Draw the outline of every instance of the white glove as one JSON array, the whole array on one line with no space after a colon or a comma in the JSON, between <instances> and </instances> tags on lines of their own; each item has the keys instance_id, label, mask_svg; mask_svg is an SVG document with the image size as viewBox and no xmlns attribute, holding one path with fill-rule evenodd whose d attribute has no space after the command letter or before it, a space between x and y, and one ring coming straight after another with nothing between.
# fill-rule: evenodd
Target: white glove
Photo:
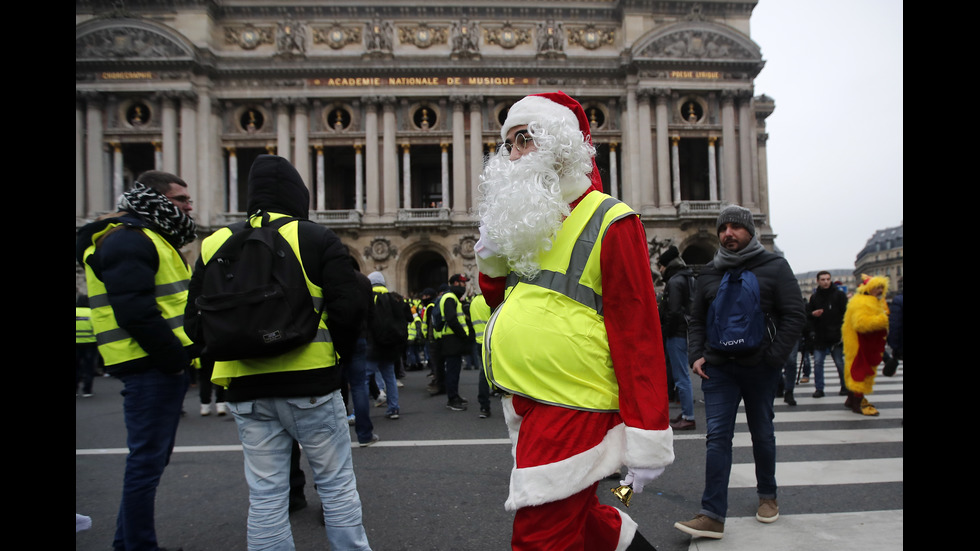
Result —
<instances>
[{"instance_id":1,"label":"white glove","mask_svg":"<svg viewBox=\"0 0 980 551\"><path fill-rule=\"evenodd\" d=\"M480 238L474 246L474 250L479 258L486 259L497 254L498 250L486 234L485 226L481 225L479 228Z\"/></svg>"},{"instance_id":2,"label":"white glove","mask_svg":"<svg viewBox=\"0 0 980 551\"><path fill-rule=\"evenodd\" d=\"M624 480L620 481L622 485L631 485L635 493L642 493L644 486L652 482L657 478L665 471L665 467L653 469L639 468L634 468L630 467Z\"/></svg>"}]
</instances>

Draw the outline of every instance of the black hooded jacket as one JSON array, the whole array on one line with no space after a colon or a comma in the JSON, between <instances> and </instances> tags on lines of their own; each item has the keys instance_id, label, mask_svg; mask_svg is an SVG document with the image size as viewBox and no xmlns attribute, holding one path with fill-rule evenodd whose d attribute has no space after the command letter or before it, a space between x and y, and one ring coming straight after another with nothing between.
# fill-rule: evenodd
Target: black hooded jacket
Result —
<instances>
[{"instance_id":1,"label":"black hooded jacket","mask_svg":"<svg viewBox=\"0 0 980 551\"><path fill-rule=\"evenodd\" d=\"M324 226L308 221L309 192L295 168L283 158L271 155L260 155L253 164L249 175L247 208L249 216L262 212L285 214L302 219L297 230L301 261L311 281L322 289L328 328L336 350L341 358L351 356L366 310L366 299L356 277L347 249L333 231ZM240 401L268 397L318 396L340 389L342 382L340 364L328 366L332 359L324 358L324 369L254 375L232 379L226 395L227 401ZM199 258L190 283L186 320L198 315L194 300L200 295L205 266Z\"/></svg>"}]
</instances>

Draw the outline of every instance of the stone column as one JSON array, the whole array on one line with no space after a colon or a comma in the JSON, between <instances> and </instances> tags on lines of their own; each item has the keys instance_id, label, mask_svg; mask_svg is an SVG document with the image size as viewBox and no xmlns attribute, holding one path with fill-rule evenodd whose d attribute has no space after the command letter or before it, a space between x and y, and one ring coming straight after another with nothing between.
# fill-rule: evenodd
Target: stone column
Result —
<instances>
[{"instance_id":1,"label":"stone column","mask_svg":"<svg viewBox=\"0 0 980 551\"><path fill-rule=\"evenodd\" d=\"M380 162L378 140L378 107L377 98L365 99L366 108L365 127L365 180L364 187L366 200L365 209L365 216L374 217L379 216L380 182L379 176Z\"/></svg>"},{"instance_id":2,"label":"stone column","mask_svg":"<svg viewBox=\"0 0 980 551\"><path fill-rule=\"evenodd\" d=\"M76 107L75 114L76 122L75 145L76 176L75 193L75 214L76 218L85 218L86 213L85 178L85 122L84 101L80 101L80 95L76 92Z\"/></svg>"},{"instance_id":3,"label":"stone column","mask_svg":"<svg viewBox=\"0 0 980 551\"><path fill-rule=\"evenodd\" d=\"M639 211L640 207L640 152L637 124L638 114L638 109L635 84L631 84L628 88L626 103L627 107L625 124L626 134L624 142L624 152L625 156L624 163L628 169L628 178L624 181L623 194L623 201Z\"/></svg>"},{"instance_id":4,"label":"stone column","mask_svg":"<svg viewBox=\"0 0 980 551\"><path fill-rule=\"evenodd\" d=\"M718 201L718 189L716 159L716 148L717 136L710 136L708 139L708 156L709 178L709 201Z\"/></svg>"},{"instance_id":5,"label":"stone column","mask_svg":"<svg viewBox=\"0 0 980 551\"><path fill-rule=\"evenodd\" d=\"M321 145L314 145L316 164L316 210L321 211L326 210L325 201L325 180L323 146Z\"/></svg>"},{"instance_id":6,"label":"stone column","mask_svg":"<svg viewBox=\"0 0 980 551\"><path fill-rule=\"evenodd\" d=\"M672 168L672 189L673 203L676 207L681 201L680 180L679 157L679 146L680 136L671 136Z\"/></svg>"},{"instance_id":7,"label":"stone column","mask_svg":"<svg viewBox=\"0 0 980 551\"><path fill-rule=\"evenodd\" d=\"M362 150L363 150L363 145L359 143L354 144L355 156L355 202L354 209L359 212L364 212L364 189L365 185L364 178L364 170L363 166L364 162Z\"/></svg>"},{"instance_id":8,"label":"stone column","mask_svg":"<svg viewBox=\"0 0 980 551\"><path fill-rule=\"evenodd\" d=\"M753 184L754 184L751 155L753 140L753 132L755 119L752 113L752 99L751 92L743 90L739 92L739 156L741 205L747 208L754 208L756 204L756 196Z\"/></svg>"},{"instance_id":9,"label":"stone column","mask_svg":"<svg viewBox=\"0 0 980 551\"><path fill-rule=\"evenodd\" d=\"M161 142L153 140L155 141L150 142L154 149L154 170L163 170L163 164L162 147Z\"/></svg>"},{"instance_id":10,"label":"stone column","mask_svg":"<svg viewBox=\"0 0 980 551\"><path fill-rule=\"evenodd\" d=\"M767 222L769 219L768 182L767 165L767 149L766 145L768 138L768 134L764 132L757 132L757 152L759 171L758 169L759 179L758 185L759 193L759 205L761 212L766 216Z\"/></svg>"},{"instance_id":11,"label":"stone column","mask_svg":"<svg viewBox=\"0 0 980 551\"><path fill-rule=\"evenodd\" d=\"M671 92L669 89L657 89L656 94L656 126L657 188L658 206L663 207L674 204L673 193L673 182L671 176L670 145L669 130L669 104Z\"/></svg>"},{"instance_id":12,"label":"stone column","mask_svg":"<svg viewBox=\"0 0 980 551\"><path fill-rule=\"evenodd\" d=\"M99 213L108 210L107 191L107 181L105 173L104 154L104 139L103 112L104 102L103 98L95 94L86 95L86 147L85 151L87 214L90 218Z\"/></svg>"},{"instance_id":13,"label":"stone column","mask_svg":"<svg viewBox=\"0 0 980 551\"><path fill-rule=\"evenodd\" d=\"M197 125L197 141L198 147L194 173L191 179L186 181L195 183L190 190L190 195L196 198L198 208L195 209L195 220L199 225L206 227L210 226L212 206L225 203L221 199L222 186L216 185L211 163L213 158L217 157L216 140L212 133L212 121L213 111L212 98L207 88L201 86L198 90Z\"/></svg>"},{"instance_id":14,"label":"stone column","mask_svg":"<svg viewBox=\"0 0 980 551\"><path fill-rule=\"evenodd\" d=\"M637 90L638 118L637 127L639 151L640 178L638 182L640 189L640 206L641 212L649 212L657 206L657 198L655 194L655 179L653 141L651 129L651 117L650 102L652 90L648 89Z\"/></svg>"},{"instance_id":15,"label":"stone column","mask_svg":"<svg viewBox=\"0 0 980 551\"><path fill-rule=\"evenodd\" d=\"M395 103L394 98L389 97L384 99L383 106L383 188L383 204L382 215L393 215L397 212L398 196L398 184L399 178L398 169Z\"/></svg>"},{"instance_id":16,"label":"stone column","mask_svg":"<svg viewBox=\"0 0 980 551\"><path fill-rule=\"evenodd\" d=\"M310 191L310 207L313 208L313 180L310 176L309 128L309 109L305 99L297 99L293 101L294 109L294 135L295 151L292 162L303 181L307 186Z\"/></svg>"},{"instance_id":17,"label":"stone column","mask_svg":"<svg viewBox=\"0 0 980 551\"><path fill-rule=\"evenodd\" d=\"M172 94L161 94L160 98L162 109L161 121L162 131L162 157L160 166L163 171L179 175L178 155L179 149L178 141L177 118L177 112L175 104L175 99Z\"/></svg>"},{"instance_id":18,"label":"stone column","mask_svg":"<svg viewBox=\"0 0 980 551\"><path fill-rule=\"evenodd\" d=\"M239 189L238 174L237 155L235 147L227 147L227 167L228 177L227 200L227 212L239 212L239 206L238 187Z\"/></svg>"},{"instance_id":19,"label":"stone column","mask_svg":"<svg viewBox=\"0 0 980 551\"><path fill-rule=\"evenodd\" d=\"M121 194L125 191L124 186L124 180L123 169L124 165L120 142L113 142L110 144L112 151L112 195L109 210L112 210L113 206Z\"/></svg>"},{"instance_id":20,"label":"stone column","mask_svg":"<svg viewBox=\"0 0 980 551\"><path fill-rule=\"evenodd\" d=\"M610 178L610 187L609 194L615 197L619 197L618 167L617 156L617 150L618 144L612 141L609 145L609 156Z\"/></svg>"},{"instance_id":21,"label":"stone column","mask_svg":"<svg viewBox=\"0 0 980 551\"><path fill-rule=\"evenodd\" d=\"M190 179L192 175L196 175L198 163L197 141L197 95L192 92L185 92L179 95L179 115L180 119L179 130L179 163L180 171L178 175L190 185L197 185L197 182Z\"/></svg>"},{"instance_id":22,"label":"stone column","mask_svg":"<svg viewBox=\"0 0 980 551\"><path fill-rule=\"evenodd\" d=\"M480 176L483 166L482 108L483 96L475 96L470 98L470 150L469 154L470 170L470 180L469 195L466 206L468 212L474 212L476 199L479 195Z\"/></svg>"},{"instance_id":23,"label":"stone column","mask_svg":"<svg viewBox=\"0 0 980 551\"><path fill-rule=\"evenodd\" d=\"M402 190L402 208L407 209L411 208L411 168L410 145L409 143L403 143L402 146L403 167Z\"/></svg>"},{"instance_id":24,"label":"stone column","mask_svg":"<svg viewBox=\"0 0 980 551\"><path fill-rule=\"evenodd\" d=\"M449 208L448 201L450 186L450 177L448 152L449 144L445 143L440 143L441 153L441 195L442 199L438 207Z\"/></svg>"},{"instance_id":25,"label":"stone column","mask_svg":"<svg viewBox=\"0 0 980 551\"><path fill-rule=\"evenodd\" d=\"M277 148L277 155L291 161L290 148L291 140L290 135L291 123L290 125L289 99L278 98L273 100L276 110Z\"/></svg>"},{"instance_id":26,"label":"stone column","mask_svg":"<svg viewBox=\"0 0 980 551\"><path fill-rule=\"evenodd\" d=\"M722 163L721 202L739 203L736 171L737 163L735 155L736 151L734 97L732 91L722 91L722 144L723 150Z\"/></svg>"},{"instance_id":27,"label":"stone column","mask_svg":"<svg viewBox=\"0 0 980 551\"><path fill-rule=\"evenodd\" d=\"M444 198L444 205L451 210L453 215L465 212L466 180L467 175L466 166L466 155L464 110L465 104L462 97L454 97L449 99L452 103L452 134L453 140L452 144L453 166L452 191L452 202L448 202L448 197Z\"/></svg>"}]
</instances>

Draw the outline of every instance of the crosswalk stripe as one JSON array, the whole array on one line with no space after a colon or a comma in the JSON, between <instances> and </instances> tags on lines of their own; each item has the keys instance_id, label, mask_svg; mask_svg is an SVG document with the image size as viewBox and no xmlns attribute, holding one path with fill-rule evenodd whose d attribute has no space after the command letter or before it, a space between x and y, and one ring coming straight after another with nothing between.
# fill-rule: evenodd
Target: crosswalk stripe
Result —
<instances>
[{"instance_id":1,"label":"crosswalk stripe","mask_svg":"<svg viewBox=\"0 0 980 551\"><path fill-rule=\"evenodd\" d=\"M879 483L886 482L903 482L903 458L879 458L875 459L863 459L820 461L776 462L776 479L779 487L800 486ZM733 464L729 488L753 488L757 486L754 463Z\"/></svg>"}]
</instances>

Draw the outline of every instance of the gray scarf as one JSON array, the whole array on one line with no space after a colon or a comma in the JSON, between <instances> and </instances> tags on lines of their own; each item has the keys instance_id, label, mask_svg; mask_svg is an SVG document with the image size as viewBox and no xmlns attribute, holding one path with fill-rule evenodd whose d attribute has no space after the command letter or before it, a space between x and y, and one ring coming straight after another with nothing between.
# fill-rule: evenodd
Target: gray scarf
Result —
<instances>
[{"instance_id":1,"label":"gray scarf","mask_svg":"<svg viewBox=\"0 0 980 551\"><path fill-rule=\"evenodd\" d=\"M178 249L191 242L196 238L196 224L190 217L163 195L139 182L134 182L132 188L120 196L116 208L132 212L138 216L154 230L160 233Z\"/></svg>"},{"instance_id":2,"label":"gray scarf","mask_svg":"<svg viewBox=\"0 0 980 551\"><path fill-rule=\"evenodd\" d=\"M765 252L764 248L754 235L747 246L742 250L735 252L729 250L723 247L720 247L713 259L713 263L716 268L722 270L726 270L738 267L742 265L747 261Z\"/></svg>"}]
</instances>

